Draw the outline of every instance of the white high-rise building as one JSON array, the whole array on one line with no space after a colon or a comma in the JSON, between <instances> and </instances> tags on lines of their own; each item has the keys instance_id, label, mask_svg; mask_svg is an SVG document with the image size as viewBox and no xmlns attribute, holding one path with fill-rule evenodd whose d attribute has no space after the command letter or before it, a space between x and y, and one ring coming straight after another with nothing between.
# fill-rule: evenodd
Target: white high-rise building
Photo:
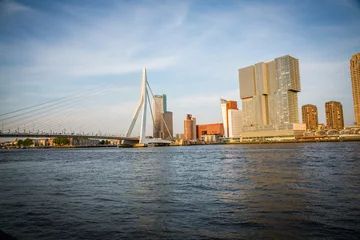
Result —
<instances>
[{"instance_id":1,"label":"white high-rise building","mask_svg":"<svg viewBox=\"0 0 360 240\"><path fill-rule=\"evenodd\" d=\"M228 110L229 128L229 138L237 138L241 137L241 134L243 130L243 112L242 110L230 109Z\"/></svg>"},{"instance_id":2,"label":"white high-rise building","mask_svg":"<svg viewBox=\"0 0 360 240\"><path fill-rule=\"evenodd\" d=\"M224 99L220 99L220 103L222 115L223 121L224 133L224 137L226 138L230 137L230 131L229 126L230 126L229 110L237 110L237 102L235 101L229 101Z\"/></svg>"}]
</instances>

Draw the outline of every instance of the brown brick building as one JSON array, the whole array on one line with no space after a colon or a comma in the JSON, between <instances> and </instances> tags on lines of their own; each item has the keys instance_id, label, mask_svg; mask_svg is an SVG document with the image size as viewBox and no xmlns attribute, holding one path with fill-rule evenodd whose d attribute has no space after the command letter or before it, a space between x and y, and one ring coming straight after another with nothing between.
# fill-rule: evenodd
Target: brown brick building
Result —
<instances>
[{"instance_id":1,"label":"brown brick building","mask_svg":"<svg viewBox=\"0 0 360 240\"><path fill-rule=\"evenodd\" d=\"M314 105L308 104L302 106L302 121L305 125L306 123L306 129L309 130L316 130L318 126L318 116L317 107Z\"/></svg>"},{"instance_id":2,"label":"brown brick building","mask_svg":"<svg viewBox=\"0 0 360 240\"><path fill-rule=\"evenodd\" d=\"M184 121L184 139L187 140L196 140L196 118L193 118L191 114L187 114L186 119Z\"/></svg>"},{"instance_id":3,"label":"brown brick building","mask_svg":"<svg viewBox=\"0 0 360 240\"><path fill-rule=\"evenodd\" d=\"M340 130L344 128L343 110L340 102L332 101L330 101L325 103L326 119L326 124L328 129L336 129Z\"/></svg>"},{"instance_id":4,"label":"brown brick building","mask_svg":"<svg viewBox=\"0 0 360 240\"><path fill-rule=\"evenodd\" d=\"M196 126L197 138L201 138L204 135L220 135L222 138L224 135L224 131L223 124L221 123L215 123L213 124L206 124L198 125Z\"/></svg>"},{"instance_id":5,"label":"brown brick building","mask_svg":"<svg viewBox=\"0 0 360 240\"><path fill-rule=\"evenodd\" d=\"M355 123L356 125L360 125L360 53L356 53L358 54L353 55L350 61L350 70L352 85L352 90L354 107Z\"/></svg>"}]
</instances>

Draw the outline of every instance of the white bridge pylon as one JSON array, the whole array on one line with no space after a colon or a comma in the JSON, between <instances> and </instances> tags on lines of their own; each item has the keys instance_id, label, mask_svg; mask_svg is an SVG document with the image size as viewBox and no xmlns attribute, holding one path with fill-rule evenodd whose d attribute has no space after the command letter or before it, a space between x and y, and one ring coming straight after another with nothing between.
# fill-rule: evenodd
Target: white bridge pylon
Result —
<instances>
[{"instance_id":1,"label":"white bridge pylon","mask_svg":"<svg viewBox=\"0 0 360 240\"><path fill-rule=\"evenodd\" d=\"M131 134L133 130L135 124L138 118L138 116L143 106L143 108L141 121L140 136L139 143L146 143L145 137L146 127L146 122L147 102L148 94L146 84L147 86L147 77L146 68L143 68L142 76L141 93L140 98L140 102L136 110L126 136L126 137L130 137Z\"/></svg>"},{"instance_id":2,"label":"white bridge pylon","mask_svg":"<svg viewBox=\"0 0 360 240\"><path fill-rule=\"evenodd\" d=\"M126 137L130 137L137 120L140 112L142 110L141 124L140 129L140 135L139 142L140 144L159 143L171 143L171 141L169 141L161 139L149 139L145 137L146 131L146 121L147 109L147 105L150 100L148 96L148 90L147 86L149 86L151 94L152 94L150 86L147 81L147 77L146 68L143 68L141 89L140 102L136 110L126 136ZM151 104L150 107L151 109Z\"/></svg>"}]
</instances>

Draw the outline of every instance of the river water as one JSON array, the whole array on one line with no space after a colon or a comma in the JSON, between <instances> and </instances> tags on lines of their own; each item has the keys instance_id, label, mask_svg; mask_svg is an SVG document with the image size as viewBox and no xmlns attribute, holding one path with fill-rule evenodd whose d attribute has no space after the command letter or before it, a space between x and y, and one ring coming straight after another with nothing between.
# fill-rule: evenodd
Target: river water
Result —
<instances>
[{"instance_id":1,"label":"river water","mask_svg":"<svg viewBox=\"0 0 360 240\"><path fill-rule=\"evenodd\" d=\"M0 229L20 240L33 239L253 239L359 239L360 233L360 142L236 145L142 148L52 149L0 150Z\"/></svg>"}]
</instances>

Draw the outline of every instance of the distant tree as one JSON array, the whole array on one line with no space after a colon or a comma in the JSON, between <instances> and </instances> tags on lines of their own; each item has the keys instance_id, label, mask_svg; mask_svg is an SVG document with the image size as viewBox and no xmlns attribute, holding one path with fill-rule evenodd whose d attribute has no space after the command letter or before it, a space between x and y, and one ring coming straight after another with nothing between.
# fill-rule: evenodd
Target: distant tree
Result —
<instances>
[{"instance_id":1,"label":"distant tree","mask_svg":"<svg viewBox=\"0 0 360 240\"><path fill-rule=\"evenodd\" d=\"M103 141L102 139L99 143L100 145L104 145L105 143L104 139Z\"/></svg>"},{"instance_id":2,"label":"distant tree","mask_svg":"<svg viewBox=\"0 0 360 240\"><path fill-rule=\"evenodd\" d=\"M26 146L34 145L33 144L33 140L32 140L28 138L27 138L23 141L23 145Z\"/></svg>"},{"instance_id":3,"label":"distant tree","mask_svg":"<svg viewBox=\"0 0 360 240\"><path fill-rule=\"evenodd\" d=\"M68 145L70 142L71 141L67 138L60 137L56 137L53 142L57 145Z\"/></svg>"},{"instance_id":4,"label":"distant tree","mask_svg":"<svg viewBox=\"0 0 360 240\"><path fill-rule=\"evenodd\" d=\"M20 146L24 145L24 141L20 139L20 140L17 141L17 145Z\"/></svg>"}]
</instances>

